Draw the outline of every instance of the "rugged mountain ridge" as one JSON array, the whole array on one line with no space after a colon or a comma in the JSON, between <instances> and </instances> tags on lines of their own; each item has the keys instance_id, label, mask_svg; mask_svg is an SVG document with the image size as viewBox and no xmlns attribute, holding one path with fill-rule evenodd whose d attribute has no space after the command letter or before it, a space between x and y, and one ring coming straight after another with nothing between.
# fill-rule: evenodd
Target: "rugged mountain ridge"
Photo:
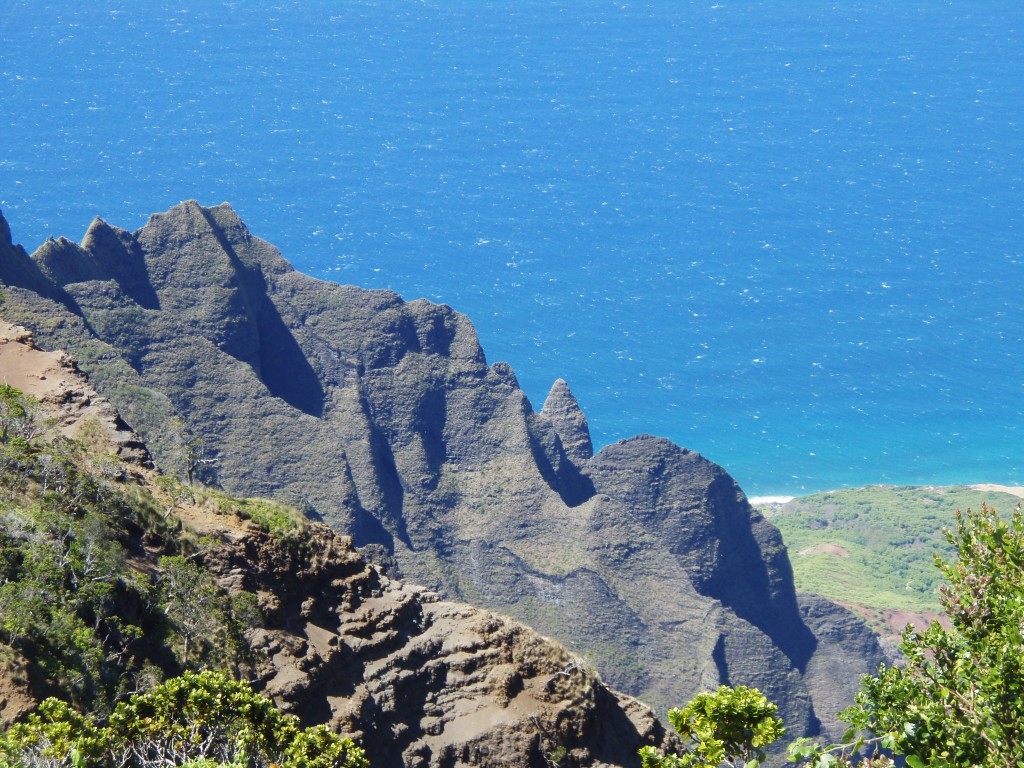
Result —
<instances>
[{"instance_id":1,"label":"rugged mountain ridge","mask_svg":"<svg viewBox=\"0 0 1024 768\"><path fill-rule=\"evenodd\" d=\"M665 732L649 709L636 700L609 690L580 660L563 647L510 619L466 605L441 600L435 593L386 578L352 548L349 539L319 523L303 523L295 511L275 530L231 511L237 501L192 492L156 477L144 446L65 355L37 350L27 330L0 321L0 369L10 385L29 396L37 429L25 451L2 442L5 595L0 616L5 618L0 653L0 724L8 724L36 705L42 696L83 688L67 679L55 680L52 665L38 655L59 653L70 658L82 653L79 646L40 648L24 625L16 638L3 612L12 605L10 586L20 586L24 575L11 566L27 550L15 548L45 497L76 515L74 481L47 496L31 469L33 455L51 468L69 462L77 467L79 481L99 473L90 487L120 509L109 514L109 531L124 549L131 582L150 584L149 593L159 593L165 555L187 553L189 561L214 578L226 597L246 595L259 607L243 635L247 649L232 656L233 669L306 723L320 723L357 738L376 766L536 766L557 755L559 764L588 766L639 764L636 749L643 744L665 744ZM88 662L94 670L100 657L110 658L115 678L150 679L155 675L174 675L186 667L173 634L162 624L164 612L121 585L121 572L105 574L113 579L98 635L106 638ZM125 642L111 627L136 624L147 632ZM199 658L195 663L221 665L217 655ZM160 502L156 520L145 510ZM85 531L63 531L66 540Z\"/></svg>"},{"instance_id":2,"label":"rugged mountain ridge","mask_svg":"<svg viewBox=\"0 0 1024 768\"><path fill-rule=\"evenodd\" d=\"M698 689L724 682L756 685L778 702L793 732L813 733L830 718L834 691L852 692L858 679L830 679L823 659L870 646L853 624L840 634L816 636L803 619L782 540L722 468L663 439L643 435L593 453L585 418L566 384L557 380L541 412L534 411L507 363L488 364L470 321L450 308L419 300L406 303L393 293L325 283L295 272L273 247L253 236L227 204L206 209L191 200L158 215L133 234L94 220L80 245L64 239L48 241L30 257L0 230L0 279L7 287L7 313L31 327L45 346L71 349L97 385L147 439L160 466L178 470L184 430L201 439L223 486L234 493L270 495L293 503L373 551L411 579L449 596L511 614L589 656L608 682L661 707L683 702ZM858 657L869 672L880 658L872 649Z\"/></svg>"}]
</instances>

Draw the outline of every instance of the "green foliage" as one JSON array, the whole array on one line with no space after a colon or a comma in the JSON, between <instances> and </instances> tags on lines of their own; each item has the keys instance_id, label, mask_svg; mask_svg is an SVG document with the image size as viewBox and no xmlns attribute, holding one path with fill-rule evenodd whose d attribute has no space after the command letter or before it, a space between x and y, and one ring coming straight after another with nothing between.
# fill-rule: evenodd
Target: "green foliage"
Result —
<instances>
[{"instance_id":1,"label":"green foliage","mask_svg":"<svg viewBox=\"0 0 1024 768\"><path fill-rule=\"evenodd\" d=\"M120 540L132 519L131 506L110 477L97 477L85 471L80 446L63 438L44 444L32 435L16 460L9 456L0 465L0 486L7 494L0 507L0 639L31 661L29 674L75 702L90 706L112 699L126 683L123 664L142 634L137 617L129 621L117 616L117 602L143 600L145 588L127 574L125 550ZM6 411L15 418L26 399L10 387L1 396L16 407Z\"/></svg>"},{"instance_id":2,"label":"green foliage","mask_svg":"<svg viewBox=\"0 0 1024 768\"><path fill-rule=\"evenodd\" d=\"M951 623L949 630L936 623L920 634L907 629L901 647L907 660L905 668L882 668L877 676L865 678L855 704L842 717L858 729L880 735L897 754L907 755L907 765L1004 767L1024 765L1024 517L1019 506L1009 521L1001 520L991 508L983 505L979 513L957 514L956 527L946 535L958 559L936 561L948 584L941 589L941 600Z\"/></svg>"},{"instance_id":3,"label":"green foliage","mask_svg":"<svg viewBox=\"0 0 1024 768\"><path fill-rule=\"evenodd\" d=\"M166 556L160 559L164 612L179 631L183 640L182 663L188 666L190 651L199 650L201 654L211 648L217 646L218 634L227 621L224 603L225 599L215 585L209 572L187 558L180 556Z\"/></svg>"},{"instance_id":4,"label":"green foliage","mask_svg":"<svg viewBox=\"0 0 1024 768\"><path fill-rule=\"evenodd\" d=\"M954 510L979 506L986 498L997 503L1010 503L1010 496L958 486L941 487L873 486L816 494L792 500L769 518L783 534L794 570L796 588L835 600L876 609L899 609L917 612L941 610L938 591L943 577L931 564L935 551L949 557L953 552L941 531L954 523Z\"/></svg>"},{"instance_id":5,"label":"green foliage","mask_svg":"<svg viewBox=\"0 0 1024 768\"><path fill-rule=\"evenodd\" d=\"M116 457L90 453L84 444L61 437L45 437L19 426L38 405L14 388L0 386L8 443L0 446L0 645L25 662L30 687L36 691L55 694L87 710L106 711L157 668L172 674L192 662L223 668L236 668L248 652L241 633L259 619L254 596L229 598L213 585L211 575L194 563L181 564L171 556L159 582L129 567L126 545L144 533L148 541L174 549L185 545L185 538L175 532L176 521L165 519L153 495L143 486L131 483ZM194 588L187 603L182 593L191 578Z\"/></svg>"},{"instance_id":6,"label":"green foliage","mask_svg":"<svg viewBox=\"0 0 1024 768\"><path fill-rule=\"evenodd\" d=\"M805 763L812 768L851 768L859 758L859 768L892 768L896 765L893 758L879 750L892 750L892 740L887 737L872 737L852 727L844 736L844 743L825 747L806 737L798 739L788 746L787 759L794 763ZM909 758L906 764L912 768L925 768L918 762L914 762L915 758ZM862 754L867 747L873 747L873 752L869 755Z\"/></svg>"},{"instance_id":7,"label":"green foliage","mask_svg":"<svg viewBox=\"0 0 1024 768\"><path fill-rule=\"evenodd\" d=\"M947 583L940 590L941 602L951 623L948 629L936 622L920 634L908 626L901 646L906 662L904 667L881 667L876 676L864 676L855 703L839 716L850 725L842 744L824 748L802 738L789 747L789 758L795 762L806 760L815 768L852 765L853 755L870 744L903 757L908 768L1018 768L1024 764L1024 516L1019 503L1010 520L1004 520L985 504L979 512L956 513L956 527L945 534L956 559L934 559ZM890 758L876 755L862 760L861 766L890 766Z\"/></svg>"},{"instance_id":8,"label":"green foliage","mask_svg":"<svg viewBox=\"0 0 1024 768\"><path fill-rule=\"evenodd\" d=\"M339 737L320 724L297 732L285 749L282 764L288 768L349 768L364 768L370 764L362 750L355 746L351 739Z\"/></svg>"},{"instance_id":9,"label":"green foliage","mask_svg":"<svg viewBox=\"0 0 1024 768\"><path fill-rule=\"evenodd\" d=\"M181 418L175 417L168 420L167 429L172 447L170 454L174 470L183 476L188 485L192 485L194 480L198 480L205 485L215 485L215 473L210 470L219 462L217 458L209 454L202 438L194 434L187 424Z\"/></svg>"},{"instance_id":10,"label":"green foliage","mask_svg":"<svg viewBox=\"0 0 1024 768\"><path fill-rule=\"evenodd\" d=\"M720 686L717 691L700 693L682 709L671 709L668 714L669 720L684 741L686 752L676 755L664 755L652 747L644 747L639 752L643 768L714 768L724 763L734 767L741 758L747 768L756 768L765 758L765 748L779 739L785 732L782 722L776 715L777 707L755 688Z\"/></svg>"},{"instance_id":11,"label":"green foliage","mask_svg":"<svg viewBox=\"0 0 1024 768\"><path fill-rule=\"evenodd\" d=\"M263 768L274 764L289 768L369 768L364 752L351 741L320 726L302 729L294 716L281 713L270 700L254 692L249 685L208 670L201 673L187 673L119 703L106 724L80 714L56 699L48 699L26 723L12 726L0 741L0 768L18 768L42 764L72 768L86 765L107 768L147 768L151 766L205 766L224 768Z\"/></svg>"},{"instance_id":12,"label":"green foliage","mask_svg":"<svg viewBox=\"0 0 1024 768\"><path fill-rule=\"evenodd\" d=\"M23 451L29 449L31 440L38 432L38 426L36 422L36 407L34 402L18 389L4 382L0 386L0 445L6 446Z\"/></svg>"},{"instance_id":13,"label":"green foliage","mask_svg":"<svg viewBox=\"0 0 1024 768\"><path fill-rule=\"evenodd\" d=\"M270 499L233 497L215 488L187 485L173 477L161 476L155 483L172 501L172 509L179 504L186 502L202 506L217 515L230 515L250 521L263 531L279 539L297 541L302 539L308 522L307 518L294 507Z\"/></svg>"},{"instance_id":14,"label":"green foliage","mask_svg":"<svg viewBox=\"0 0 1024 768\"><path fill-rule=\"evenodd\" d=\"M96 763L103 760L110 747L109 733L98 727L94 718L77 712L66 703L50 697L25 722L12 725L0 739L0 767L13 768L35 764L76 766Z\"/></svg>"},{"instance_id":15,"label":"green foliage","mask_svg":"<svg viewBox=\"0 0 1024 768\"><path fill-rule=\"evenodd\" d=\"M220 667L234 667L247 656L248 650L242 636L244 630L256 625L261 619L256 596L250 593L242 592L229 596L215 585L212 573L185 556L165 556L158 560L162 573L157 577L162 610L177 633L180 643L173 643L180 651L180 660L183 667L214 665Z\"/></svg>"},{"instance_id":16,"label":"green foliage","mask_svg":"<svg viewBox=\"0 0 1024 768\"><path fill-rule=\"evenodd\" d=\"M284 504L267 499L229 497L224 494L212 493L207 497L215 498L221 512L234 514L243 519L250 520L262 530L280 539L294 538L304 530L307 519L295 509Z\"/></svg>"},{"instance_id":17,"label":"green foliage","mask_svg":"<svg viewBox=\"0 0 1024 768\"><path fill-rule=\"evenodd\" d=\"M133 693L192 666L240 672L251 661L243 633L262 622L257 596L244 591L228 596L196 558L196 545L169 513L181 503L211 505L215 512L248 518L267 531L302 543L300 514L278 503L234 499L207 488L192 488L174 480L157 481L156 488L135 482L116 457L95 453L103 440L78 441L42 436L35 416L37 403L6 384L0 388L0 654L24 667L29 690L59 695L44 702L36 713L0 737L0 768L45 765L57 767L187 765L214 768L264 768L272 763L299 768L361 768L367 764L360 749L324 728L301 729L294 717L283 715L268 701L223 673L207 672L173 679L143 694ZM156 570L131 567L132 558L151 558L153 550L164 552Z\"/></svg>"}]
</instances>

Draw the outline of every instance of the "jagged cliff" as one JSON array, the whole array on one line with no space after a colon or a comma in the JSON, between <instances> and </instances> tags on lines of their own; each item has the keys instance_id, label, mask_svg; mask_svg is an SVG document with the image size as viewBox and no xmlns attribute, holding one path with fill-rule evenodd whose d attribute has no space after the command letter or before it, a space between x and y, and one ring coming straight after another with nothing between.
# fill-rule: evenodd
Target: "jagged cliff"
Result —
<instances>
[{"instance_id":1,"label":"jagged cliff","mask_svg":"<svg viewBox=\"0 0 1024 768\"><path fill-rule=\"evenodd\" d=\"M45 694L77 692L102 711L111 702L68 676L56 680L54 666L40 654L63 654L73 669L83 644L42 648L24 624L18 633L11 632L4 611L14 605L10 586L21 586L18 553L30 559L24 535L45 496L53 507L82 517L76 486L105 497L107 545L124 551L124 562L102 575L111 587L96 625L101 642L88 659L89 674L108 664L115 678L136 679L179 673L185 665L159 606L147 604L144 595L160 593L164 554L182 553L213 577L225 596L250 595L260 610L244 633L245 651L232 656L235 671L308 724L323 723L358 740L376 766L537 766L554 753L562 765L638 765L636 751L642 744L664 744L665 731L645 705L607 688L594 673L563 647L506 618L385 577L354 550L351 541L319 523L297 524L273 533L211 498L184 492L167 505L168 485L154 474L145 448L108 402L94 391L66 356L37 350L28 331L0 321L0 373L33 401L38 429L24 454L0 443L5 592L0 609L5 631L0 634L0 725L24 714ZM44 467L76 466L75 481L50 479L51 490L43 492L31 467L39 456ZM130 624L142 630L134 640L117 632ZM146 583L142 593L123 588L124 582ZM65 539L86 535L85 530L61 530ZM157 503L163 513L154 520L147 510ZM196 663L219 663L216 653ZM77 443L62 443L57 435L73 436ZM77 614L70 604L64 620Z\"/></svg>"},{"instance_id":2,"label":"jagged cliff","mask_svg":"<svg viewBox=\"0 0 1024 768\"><path fill-rule=\"evenodd\" d=\"M507 363L488 364L469 319L443 305L314 280L293 270L273 247L252 235L227 204L208 209L190 201L156 216L134 234L95 220L80 244L50 239L30 257L0 227L0 279L7 287L7 314L31 327L47 348L67 348L150 445L158 465L179 470L180 418L217 460L215 479L232 492L276 497L293 503L392 564L406 577L444 595L510 614L589 656L608 682L660 707L683 702L698 689L723 682L756 685L779 703L792 732L812 733L833 715L835 699L851 699L860 671L872 671L880 657L859 624L808 624L794 592L788 558L777 531L756 512L724 469L663 439L643 435L593 454L586 420L565 382L556 381L540 413L533 409ZM853 667L832 664L855 648ZM814 617L834 609L815 604Z\"/></svg>"}]
</instances>

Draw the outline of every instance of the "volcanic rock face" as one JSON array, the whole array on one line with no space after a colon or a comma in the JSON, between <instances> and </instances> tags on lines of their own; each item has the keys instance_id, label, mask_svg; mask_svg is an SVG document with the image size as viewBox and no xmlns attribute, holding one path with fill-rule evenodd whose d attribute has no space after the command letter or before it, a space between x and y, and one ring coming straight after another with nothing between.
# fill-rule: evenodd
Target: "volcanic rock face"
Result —
<instances>
[{"instance_id":1,"label":"volcanic rock face","mask_svg":"<svg viewBox=\"0 0 1024 768\"><path fill-rule=\"evenodd\" d=\"M542 414L553 426L569 459L577 463L584 462L593 456L593 449L588 423L575 397L563 379L557 379L549 392L542 409Z\"/></svg>"},{"instance_id":2,"label":"volcanic rock face","mask_svg":"<svg viewBox=\"0 0 1024 768\"><path fill-rule=\"evenodd\" d=\"M723 683L757 685L779 704L792 733L809 733L832 718L833 702L814 706L819 687L848 690L857 680L830 680L824 658L839 650L829 637L816 637L799 613L787 557L777 531L750 507L741 491L721 468L664 440L644 436L592 453L586 420L564 382L556 382L540 414L534 411L507 363L488 365L468 318L427 301L403 302L396 294L320 282L294 271L273 247L253 236L227 204L207 209L188 201L158 216L133 234L94 221L81 245L51 240L30 257L0 236L0 279L8 285L6 314L33 328L41 344L68 349L150 445L160 466L180 473L174 437L187 427L216 461L216 479L231 493L273 496L296 504L361 545L385 551L403 575L445 595L511 614L589 656L607 681L660 707L681 704L700 688ZM878 658L868 658L861 669L872 671Z\"/></svg>"},{"instance_id":3,"label":"volcanic rock face","mask_svg":"<svg viewBox=\"0 0 1024 768\"><path fill-rule=\"evenodd\" d=\"M356 739L378 765L432 766L469 765L502 767L545 764L545 756L559 751L578 765L635 765L638 746L663 743L665 731L646 707L605 687L594 673L562 647L505 618L466 605L443 601L435 594L384 578L351 549L350 541L315 523L300 547L252 530L224 539L224 545L207 553L203 561L230 590L243 589L259 593L265 626L249 633L254 648L265 661L259 666L263 691L307 722L324 722Z\"/></svg>"}]
</instances>

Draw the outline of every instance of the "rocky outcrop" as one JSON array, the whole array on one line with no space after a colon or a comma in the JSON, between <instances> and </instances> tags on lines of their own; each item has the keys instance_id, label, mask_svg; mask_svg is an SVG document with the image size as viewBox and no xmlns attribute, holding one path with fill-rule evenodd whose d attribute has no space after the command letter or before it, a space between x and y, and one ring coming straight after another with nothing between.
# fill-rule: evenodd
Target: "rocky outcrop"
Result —
<instances>
[{"instance_id":1,"label":"rocky outcrop","mask_svg":"<svg viewBox=\"0 0 1024 768\"><path fill-rule=\"evenodd\" d=\"M225 544L205 554L203 561L231 592L243 589L258 593L266 625L249 632L249 640L260 658L259 683L266 694L307 722L323 722L357 739L377 765L434 766L541 766L552 753L573 765L636 765L639 745L664 743L665 731L646 706L608 689L582 660L523 626L496 614L440 599L436 594L385 578L352 550L349 540L315 524L301 543L283 542L250 528L243 536L225 537Z\"/></svg>"},{"instance_id":2,"label":"rocky outcrop","mask_svg":"<svg viewBox=\"0 0 1024 768\"><path fill-rule=\"evenodd\" d=\"M13 249L14 245L11 230L9 224L0 211L0 249L7 251Z\"/></svg>"},{"instance_id":3,"label":"rocky outcrop","mask_svg":"<svg viewBox=\"0 0 1024 768\"><path fill-rule=\"evenodd\" d=\"M22 246L14 244L9 225L0 210L0 283L11 286L18 286L51 298L56 298L56 292L53 285L40 270L38 264L30 257Z\"/></svg>"},{"instance_id":4,"label":"rocky outcrop","mask_svg":"<svg viewBox=\"0 0 1024 768\"><path fill-rule=\"evenodd\" d=\"M805 674L812 690L816 691L816 706L823 712L839 712L853 701L866 665L871 674L876 673L881 664L891 665L896 661L880 646L878 636L868 628L862 619L851 611L820 596L802 593L799 597L800 610L806 624L820 641L815 653L809 661Z\"/></svg>"},{"instance_id":5,"label":"rocky outcrop","mask_svg":"<svg viewBox=\"0 0 1024 768\"><path fill-rule=\"evenodd\" d=\"M17 388L38 402L39 411L32 415L38 433L52 432L83 441L94 453L112 455L131 465L151 467L151 460L147 449L138 436L121 418L112 405L89 385L73 360L63 352L45 352L36 348L31 332L24 328L0 320L0 379L2 383Z\"/></svg>"},{"instance_id":6,"label":"rocky outcrop","mask_svg":"<svg viewBox=\"0 0 1024 768\"><path fill-rule=\"evenodd\" d=\"M549 392L540 414L551 423L558 435L568 458L577 463L585 462L593 456L593 448L587 420L568 384L562 379L557 379Z\"/></svg>"},{"instance_id":7,"label":"rocky outcrop","mask_svg":"<svg viewBox=\"0 0 1024 768\"><path fill-rule=\"evenodd\" d=\"M180 472L167 425L180 418L217 461L216 478L229 491L286 500L385 556L405 576L443 595L507 613L589 657L607 681L662 708L683 702L700 688L724 682L758 685L779 703L792 733L805 733L830 720L832 703L818 695L826 675L807 675L813 658L831 639L814 635L799 611L786 552L776 530L753 510L727 472L701 457L657 438L643 437L606 447L592 458L587 424L566 385L556 382L542 411L535 412L507 363L488 364L470 320L443 305L403 301L393 293L325 283L295 272L273 247L252 235L227 204L207 209L191 201L156 216L134 234L95 221L81 246L56 240L15 269L0 265L9 313L31 328L47 347L72 349L92 378L147 440L161 467ZM44 291L31 280L31 270L50 276Z\"/></svg>"}]
</instances>

